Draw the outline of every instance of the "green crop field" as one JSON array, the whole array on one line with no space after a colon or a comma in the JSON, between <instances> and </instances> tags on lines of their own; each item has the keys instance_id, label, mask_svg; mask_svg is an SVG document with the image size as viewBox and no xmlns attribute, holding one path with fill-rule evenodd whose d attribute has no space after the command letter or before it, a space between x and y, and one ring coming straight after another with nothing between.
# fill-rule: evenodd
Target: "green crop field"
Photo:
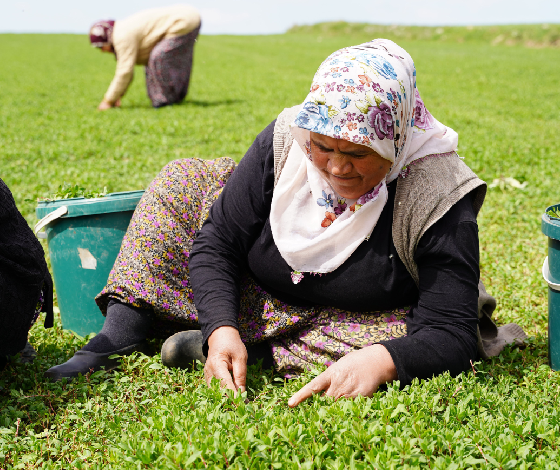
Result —
<instances>
[{"instance_id":1,"label":"green crop field","mask_svg":"<svg viewBox=\"0 0 560 470\"><path fill-rule=\"evenodd\" d=\"M126 357L121 372L99 372L71 383L49 383L41 376L45 369L70 357L87 340L56 327L50 331L34 325L29 338L39 353L33 365L20 364L16 357L0 375L0 469L25 468L256 468L360 468L503 468L560 468L560 376L547 366L547 289L540 273L548 242L540 230L540 217L547 206L560 201L560 49L505 45L507 41L447 41L404 36L401 45L413 55L418 73L418 87L431 114L459 132L459 154L484 181L501 183L490 189L479 218L482 279L499 304L494 316L499 324L516 321L532 336L524 350L508 349L493 361L475 363L472 370L454 379L446 375L399 390L397 383L369 398L334 401L318 396L292 411L285 402L311 375L288 383L255 367L249 372L249 389L245 397L224 396L217 387L206 388L201 369L191 372L162 368L159 355ZM64 182L112 192L145 188L167 161L188 157L240 159L257 134L284 108L300 103L307 93L315 69L326 56L338 48L372 39L360 27L343 34L325 34L303 28L280 36L201 36L196 47L194 69L188 97L183 105L155 110L149 106L141 67L119 110L95 111L115 71L114 57L89 48L85 35L0 35L0 177L7 183L28 223L34 224L35 199L51 194ZM509 184L507 177L526 184L522 190Z\"/></svg>"}]
</instances>

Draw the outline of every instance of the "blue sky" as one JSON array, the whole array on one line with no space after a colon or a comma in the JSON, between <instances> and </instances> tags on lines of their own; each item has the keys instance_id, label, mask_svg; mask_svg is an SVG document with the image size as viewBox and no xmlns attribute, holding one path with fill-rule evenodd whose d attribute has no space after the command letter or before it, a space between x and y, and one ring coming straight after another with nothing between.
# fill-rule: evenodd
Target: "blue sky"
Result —
<instances>
[{"instance_id":1,"label":"blue sky","mask_svg":"<svg viewBox=\"0 0 560 470\"><path fill-rule=\"evenodd\" d=\"M560 0L402 0L398 1L362 0L194 0L187 2L200 10L203 19L202 34L268 34L281 33L295 24L310 24L322 21L342 20L383 24L430 25L467 25L535 23L560 23ZM122 19L138 10L176 3L172 0L166 2L150 0L0 0L0 32L86 33L94 21L107 18Z\"/></svg>"}]
</instances>

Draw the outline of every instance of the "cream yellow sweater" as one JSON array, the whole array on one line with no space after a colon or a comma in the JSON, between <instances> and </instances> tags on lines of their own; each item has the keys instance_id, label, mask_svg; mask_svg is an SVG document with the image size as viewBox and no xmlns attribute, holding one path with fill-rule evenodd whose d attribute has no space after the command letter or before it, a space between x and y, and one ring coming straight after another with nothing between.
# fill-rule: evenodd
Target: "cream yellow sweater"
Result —
<instances>
[{"instance_id":1,"label":"cream yellow sweater","mask_svg":"<svg viewBox=\"0 0 560 470\"><path fill-rule=\"evenodd\" d=\"M104 97L106 101L113 103L123 96L132 80L134 71L134 65L147 65L150 53L157 43L164 39L188 34L200 25L200 15L196 9L188 5L176 5L167 7L157 8L141 11L123 20L115 21L113 36L113 44L117 57L117 66L115 75Z\"/></svg>"}]
</instances>

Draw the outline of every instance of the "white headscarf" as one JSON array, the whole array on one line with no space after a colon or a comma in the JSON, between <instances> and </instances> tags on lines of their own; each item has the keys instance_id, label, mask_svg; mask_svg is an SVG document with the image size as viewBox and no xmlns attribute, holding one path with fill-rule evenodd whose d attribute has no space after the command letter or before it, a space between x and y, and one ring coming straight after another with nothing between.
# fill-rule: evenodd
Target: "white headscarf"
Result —
<instances>
[{"instance_id":1,"label":"white headscarf","mask_svg":"<svg viewBox=\"0 0 560 470\"><path fill-rule=\"evenodd\" d=\"M314 77L310 91L290 129L297 144L292 146L273 195L270 219L272 233L279 252L293 270L292 281L299 282L305 273L328 273L339 267L372 232L387 201L387 184L395 179L411 161L429 155L456 151L458 134L438 121L426 110L416 87L416 74L413 60L406 51L391 41L382 38L367 43L339 50L332 54L321 64ZM310 151L310 132L316 132L333 138L346 140L369 147L382 157L393 163L385 178L378 185L356 200L344 199L337 194L312 163Z\"/></svg>"}]
</instances>

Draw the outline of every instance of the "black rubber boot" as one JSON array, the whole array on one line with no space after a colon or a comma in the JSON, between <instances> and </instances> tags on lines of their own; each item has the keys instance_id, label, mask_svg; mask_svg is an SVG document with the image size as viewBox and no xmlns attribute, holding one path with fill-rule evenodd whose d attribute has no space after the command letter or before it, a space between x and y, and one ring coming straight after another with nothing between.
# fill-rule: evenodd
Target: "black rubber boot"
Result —
<instances>
[{"instance_id":1,"label":"black rubber boot","mask_svg":"<svg viewBox=\"0 0 560 470\"><path fill-rule=\"evenodd\" d=\"M120 358L110 359L108 358L113 355L127 356L137 351L150 356L151 349L146 341L143 342L128 346L122 349L115 351L103 353L99 353L81 350L76 352L73 357L66 362L62 364L52 367L46 371L44 375L48 378L54 381L58 381L64 378L73 378L90 372L94 372L105 368L106 372L112 370L120 366Z\"/></svg>"},{"instance_id":2,"label":"black rubber boot","mask_svg":"<svg viewBox=\"0 0 560 470\"><path fill-rule=\"evenodd\" d=\"M19 359L20 363L32 363L37 355L37 352L29 342L27 342L24 348L20 353L20 357Z\"/></svg>"},{"instance_id":3,"label":"black rubber boot","mask_svg":"<svg viewBox=\"0 0 560 470\"><path fill-rule=\"evenodd\" d=\"M27 341L25 346L19 353L19 363L32 363L37 355L36 351L31 344ZM0 356L0 371L2 371L6 366L10 359L10 356Z\"/></svg>"},{"instance_id":4,"label":"black rubber boot","mask_svg":"<svg viewBox=\"0 0 560 470\"><path fill-rule=\"evenodd\" d=\"M167 339L162 346L161 353L162 362L165 367L186 369L192 367L197 360L202 363L206 363L206 358L203 354L202 349L202 334L200 330L190 330L177 333Z\"/></svg>"}]
</instances>

